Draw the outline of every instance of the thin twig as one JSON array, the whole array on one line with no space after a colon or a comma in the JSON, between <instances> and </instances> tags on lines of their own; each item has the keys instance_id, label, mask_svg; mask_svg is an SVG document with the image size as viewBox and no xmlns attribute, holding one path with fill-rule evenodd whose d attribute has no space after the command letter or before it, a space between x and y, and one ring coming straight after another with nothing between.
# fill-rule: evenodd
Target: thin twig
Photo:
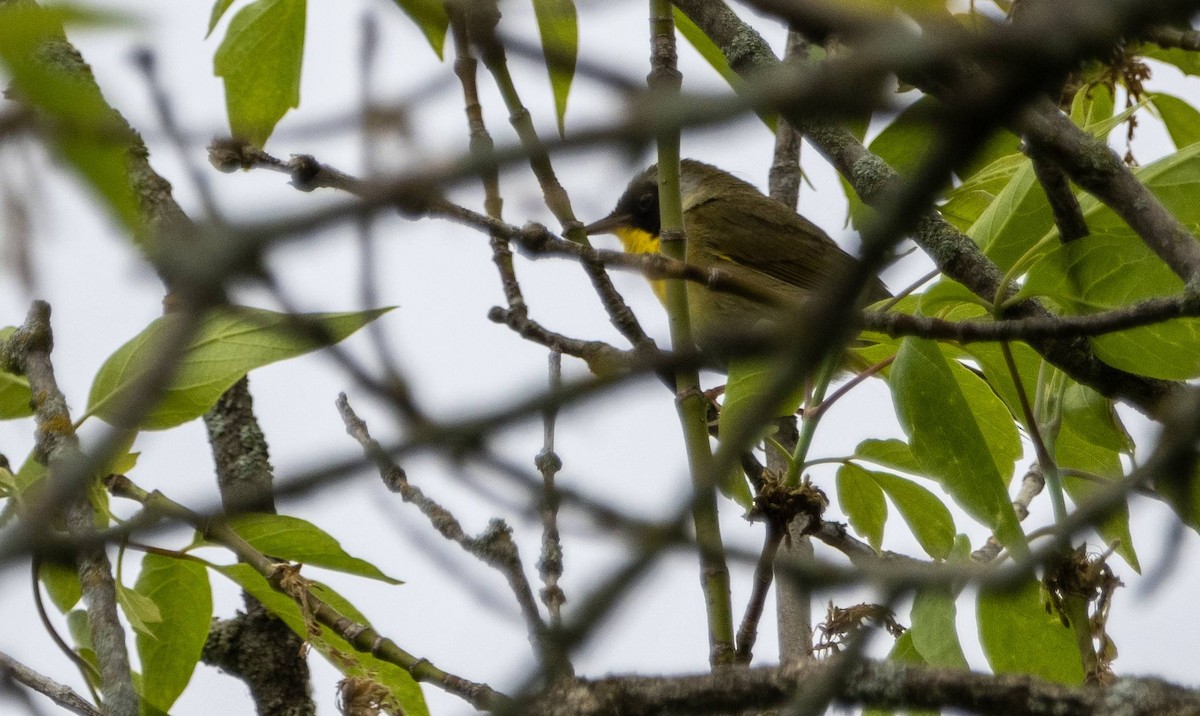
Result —
<instances>
[{"instance_id":1,"label":"thin twig","mask_svg":"<svg viewBox=\"0 0 1200 716\"><path fill-rule=\"evenodd\" d=\"M43 562L40 557L35 556L31 561L31 572L32 594L35 607L43 627L61 652L78 668L85 683L91 691L94 698L99 702L99 696L92 686L93 680L98 681L99 675L95 668L78 654L63 638L50 619L41 591L40 574Z\"/></svg>"},{"instance_id":2,"label":"thin twig","mask_svg":"<svg viewBox=\"0 0 1200 716\"><path fill-rule=\"evenodd\" d=\"M752 592L736 636L736 663L747 664L751 662L759 624L774 575L774 563L777 552L785 532L772 521L768 521L765 533L762 551L755 567Z\"/></svg>"},{"instance_id":3,"label":"thin twig","mask_svg":"<svg viewBox=\"0 0 1200 716\"><path fill-rule=\"evenodd\" d=\"M799 134L784 117L776 117L776 136L772 162L769 172L768 184L770 197L793 210L797 209L802 176L802 170L800 161L801 143ZM799 33L789 30L785 52L785 62L794 56L806 56L808 51L808 43Z\"/></svg>"},{"instance_id":4,"label":"thin twig","mask_svg":"<svg viewBox=\"0 0 1200 716\"><path fill-rule=\"evenodd\" d=\"M555 482L557 472L562 468L562 462L555 450L555 423L557 411L552 408L546 411L544 418L544 440L542 449L536 457L535 464L543 476L544 488L540 511L543 525L542 548L538 566L544 587L540 592L541 599L549 611L551 628L560 629L562 622L561 609L567 598L558 582L563 572L563 552L558 526L558 512L560 499ZM551 350L548 361L549 381L551 390L561 390L561 352Z\"/></svg>"},{"instance_id":5,"label":"thin twig","mask_svg":"<svg viewBox=\"0 0 1200 716\"><path fill-rule=\"evenodd\" d=\"M508 525L499 519L493 519L486 530L478 537L468 536L452 513L409 482L405 473L370 435L366 423L354 412L344 393L339 395L336 403L349 435L361 445L365 455L374 461L387 488L399 494L404 501L414 504L429 520L432 526L447 539L458 544L466 551L505 576L525 619L530 641L548 673L559 674L569 667L567 661L555 651L547 634L547 627L538 610L533 591L524 573L519 553Z\"/></svg>"}]
</instances>

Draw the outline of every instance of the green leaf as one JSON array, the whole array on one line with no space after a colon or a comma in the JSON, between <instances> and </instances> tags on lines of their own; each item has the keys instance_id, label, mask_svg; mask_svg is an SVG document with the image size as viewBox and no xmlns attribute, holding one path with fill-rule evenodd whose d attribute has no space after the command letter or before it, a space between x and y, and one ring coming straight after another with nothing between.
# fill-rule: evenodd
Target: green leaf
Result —
<instances>
[{"instance_id":1,"label":"green leaf","mask_svg":"<svg viewBox=\"0 0 1200 716\"><path fill-rule=\"evenodd\" d=\"M1020 673L1070 685L1082 684L1084 676L1081 658L1072 629L1063 625L1057 614L1048 613L1039 582L1029 577L1014 589L1002 592L981 590L977 604L977 615L981 645L991 667L996 673Z\"/></svg>"},{"instance_id":2,"label":"green leaf","mask_svg":"<svg viewBox=\"0 0 1200 716\"><path fill-rule=\"evenodd\" d=\"M1188 75L1200 76L1200 59L1195 52L1178 48L1166 48L1150 43L1146 43L1134 48L1137 54L1175 66Z\"/></svg>"},{"instance_id":3,"label":"green leaf","mask_svg":"<svg viewBox=\"0 0 1200 716\"><path fill-rule=\"evenodd\" d=\"M209 633L213 611L212 594L206 567L200 562L147 553L143 560L139 577L135 585L136 592L155 605L161 618L147 624L147 630L139 630L136 636L136 646L142 666L142 698L150 705L167 713L189 682Z\"/></svg>"},{"instance_id":4,"label":"green leaf","mask_svg":"<svg viewBox=\"0 0 1200 716\"><path fill-rule=\"evenodd\" d=\"M856 448L853 457L916 475L924 475L923 469L914 457L908 444L898 439L876 439L871 438L862 440Z\"/></svg>"},{"instance_id":5,"label":"green leaf","mask_svg":"<svg viewBox=\"0 0 1200 716\"><path fill-rule=\"evenodd\" d=\"M60 612L65 614L79 602L82 596L82 588L75 566L65 562L43 561L39 563L38 577L52 603Z\"/></svg>"},{"instance_id":6,"label":"green leaf","mask_svg":"<svg viewBox=\"0 0 1200 716\"><path fill-rule=\"evenodd\" d=\"M379 580L391 584L402 583L386 575L369 562L350 556L331 535L303 519L284 515L268 514L246 514L230 518L229 526L259 551L277 558Z\"/></svg>"},{"instance_id":7,"label":"green leaf","mask_svg":"<svg viewBox=\"0 0 1200 716\"><path fill-rule=\"evenodd\" d=\"M973 160L965 167L956 171L962 179L964 183L979 175L1007 165L1015 167L1024 156L1021 152L1021 140L1015 135L1004 129L1000 129L993 134L980 150Z\"/></svg>"},{"instance_id":8,"label":"green leaf","mask_svg":"<svg viewBox=\"0 0 1200 716\"><path fill-rule=\"evenodd\" d=\"M933 130L929 124L932 109L936 106L936 100L925 96L895 116L867 146L870 151L883 159L892 167L902 174L911 170L920 156L924 153L933 134ZM861 229L872 213L848 182L842 179L843 186L849 203L848 210L851 224L856 228Z\"/></svg>"},{"instance_id":9,"label":"green leaf","mask_svg":"<svg viewBox=\"0 0 1200 716\"><path fill-rule=\"evenodd\" d=\"M1037 180L1030 160L1022 157L1010 179L967 232L1002 270L1009 270L1017 260L1046 236L1057 231L1046 196ZM1131 114L1137 107L1132 107L1117 115L1087 127L1088 131L1102 137Z\"/></svg>"},{"instance_id":10,"label":"green leaf","mask_svg":"<svg viewBox=\"0 0 1200 716\"><path fill-rule=\"evenodd\" d=\"M944 504L929 490L909 480L886 473L871 471L868 475L885 492L925 551L933 557L943 559L949 557L953 546L956 530L952 516Z\"/></svg>"},{"instance_id":11,"label":"green leaf","mask_svg":"<svg viewBox=\"0 0 1200 716\"><path fill-rule=\"evenodd\" d=\"M205 37L210 36L215 27L235 0L216 0L212 9Z\"/></svg>"},{"instance_id":12,"label":"green leaf","mask_svg":"<svg viewBox=\"0 0 1200 716\"><path fill-rule=\"evenodd\" d=\"M449 26L449 20L443 0L395 0L396 5L415 23L425 36L430 45L440 59L444 57L444 44L447 30Z\"/></svg>"},{"instance_id":13,"label":"green leaf","mask_svg":"<svg viewBox=\"0 0 1200 716\"><path fill-rule=\"evenodd\" d=\"M89 617L85 609L77 609L67 613L66 618L68 633L72 638L72 640L80 650L92 650L92 643Z\"/></svg>"},{"instance_id":14,"label":"green leaf","mask_svg":"<svg viewBox=\"0 0 1200 716\"><path fill-rule=\"evenodd\" d=\"M1035 243L1043 237L1053 226L1053 218L1045 194L1038 183L1030 161L1024 158L1006 185L1000 191L967 233L1002 270L1008 270Z\"/></svg>"},{"instance_id":15,"label":"green leaf","mask_svg":"<svg viewBox=\"0 0 1200 716\"><path fill-rule=\"evenodd\" d=\"M574 0L532 0L555 102L557 123L560 136L565 134L564 119L568 97L574 74L578 48L578 31L577 16Z\"/></svg>"},{"instance_id":16,"label":"green leaf","mask_svg":"<svg viewBox=\"0 0 1200 716\"><path fill-rule=\"evenodd\" d=\"M1182 289L1182 281L1161 262L1114 212L1093 198L1085 195L1079 201L1093 235L1053 248L1028 270L1025 292L1045 294L1070 312L1087 313L1120 307L1141 299L1174 294ZM1200 320L1181 319L1093 338L1091 343L1102 360L1124 370L1170 380L1188 379L1200 374ZM1136 175L1179 220L1196 232L1200 227L1200 204L1194 200L1200 185L1200 143L1196 143L1142 168Z\"/></svg>"},{"instance_id":17,"label":"green leaf","mask_svg":"<svg viewBox=\"0 0 1200 716\"><path fill-rule=\"evenodd\" d=\"M1180 149L1200 141L1200 113L1190 103L1172 95L1157 93L1150 97L1150 101L1156 109L1177 149Z\"/></svg>"},{"instance_id":18,"label":"green leaf","mask_svg":"<svg viewBox=\"0 0 1200 716\"><path fill-rule=\"evenodd\" d=\"M919 310L920 315L935 317L950 321L958 321L978 319L986 319L990 316L984 301L958 282L948 279L944 279L936 282L920 295Z\"/></svg>"},{"instance_id":19,"label":"green leaf","mask_svg":"<svg viewBox=\"0 0 1200 716\"><path fill-rule=\"evenodd\" d=\"M957 227L964 232L977 222L981 215L1010 181L1017 170L1026 159L1021 153L1012 153L998 157L991 163L964 178L960 185L947 191L947 201L939 207L941 213Z\"/></svg>"},{"instance_id":20,"label":"green leaf","mask_svg":"<svg viewBox=\"0 0 1200 716\"><path fill-rule=\"evenodd\" d=\"M747 358L729 361L726 388L718 419L718 434L729 434L744 422L754 417L752 409L765 395L772 380L773 368L777 361L760 358ZM753 501L749 488L740 470L736 469L719 481L718 486L724 494L749 509ZM769 413L770 418L789 415L795 412L803 399L803 388L799 388L796 394L777 399L774 407ZM759 431L766 431L767 425L761 425Z\"/></svg>"},{"instance_id":21,"label":"green leaf","mask_svg":"<svg viewBox=\"0 0 1200 716\"><path fill-rule=\"evenodd\" d=\"M872 548L877 550L881 547L885 523L887 518L887 507L882 490L867 471L851 463L846 463L839 468L836 475L836 483L838 502L847 517L852 528L860 535L867 539Z\"/></svg>"},{"instance_id":22,"label":"green leaf","mask_svg":"<svg viewBox=\"0 0 1200 716\"><path fill-rule=\"evenodd\" d=\"M32 396L27 379L23 376L0 370L0 420L26 417L33 414L32 401ZM7 340L10 335L16 331L15 327L0 328L0 344Z\"/></svg>"},{"instance_id":23,"label":"green leaf","mask_svg":"<svg viewBox=\"0 0 1200 716\"><path fill-rule=\"evenodd\" d=\"M1005 489L1021 447L1015 426L1007 409L979 378L960 366L955 369L935 343L927 340L906 338L893 365L889 382L900 423L907 435L914 454L924 470L937 478L954 500L976 519L995 530L1002 543L1019 553L1025 548L1024 537Z\"/></svg>"},{"instance_id":24,"label":"green leaf","mask_svg":"<svg viewBox=\"0 0 1200 716\"><path fill-rule=\"evenodd\" d=\"M80 18L76 12L60 9L43 9L32 3L6 3L0 9L0 63L7 67L11 82L7 89L15 97L41 111L45 116L38 121L39 132L55 152L79 177L126 229L136 232L141 226L140 213L128 170L126 153L134 138L127 125L107 103L90 76L82 76L86 69L61 48L64 37L62 23ZM82 17L86 22L94 18L85 13Z\"/></svg>"},{"instance_id":25,"label":"green leaf","mask_svg":"<svg viewBox=\"0 0 1200 716\"><path fill-rule=\"evenodd\" d=\"M1183 523L1200 533L1200 465L1190 473L1178 474L1172 471L1166 471L1155 479L1153 487L1177 514Z\"/></svg>"},{"instance_id":26,"label":"green leaf","mask_svg":"<svg viewBox=\"0 0 1200 716\"><path fill-rule=\"evenodd\" d=\"M936 130L930 125L939 104L936 99L928 96L921 98L895 116L868 145L869 150L881 158L899 172L904 173L913 169L917 163L926 153Z\"/></svg>"},{"instance_id":27,"label":"green leaf","mask_svg":"<svg viewBox=\"0 0 1200 716\"><path fill-rule=\"evenodd\" d=\"M324 656L333 666L346 675L361 676L368 675L389 689L407 716L428 716L428 712L420 687L404 669L358 650L329 630L322 629L320 638L312 639L305 619L296 603L290 598L274 590L262 576L247 564L236 564L215 568L257 599L273 614L282 620L287 626ZM345 616L362 625L370 624L355 607L333 590L318 582L312 582L310 587L315 595Z\"/></svg>"},{"instance_id":28,"label":"green leaf","mask_svg":"<svg viewBox=\"0 0 1200 716\"><path fill-rule=\"evenodd\" d=\"M1112 482L1120 480L1124 475L1118 451L1088 443L1075 429L1074 422L1064 410L1063 422L1053 446L1055 460L1059 467L1083 471ZM1123 504L1095 528L1106 544L1117 543L1116 552L1136 571L1140 573L1140 564L1132 540L1129 524L1129 514L1127 505ZM1094 493L1105 490L1106 485L1078 477L1064 476L1063 488L1077 506L1086 503Z\"/></svg>"},{"instance_id":29,"label":"green leaf","mask_svg":"<svg viewBox=\"0 0 1200 716\"><path fill-rule=\"evenodd\" d=\"M674 23L678 31L712 68L735 90L741 87L741 78L729 65L723 52L708 36L705 32L677 7L672 7Z\"/></svg>"},{"instance_id":30,"label":"green leaf","mask_svg":"<svg viewBox=\"0 0 1200 716\"><path fill-rule=\"evenodd\" d=\"M1063 398L1063 426L1077 433L1082 440L1090 444L1114 453L1123 453L1132 455L1135 445L1115 412L1112 400L1106 398L1090 387L1072 382L1066 386Z\"/></svg>"},{"instance_id":31,"label":"green leaf","mask_svg":"<svg viewBox=\"0 0 1200 716\"><path fill-rule=\"evenodd\" d=\"M965 353L977 363L991 389L997 394L1008 408L1012 416L1023 425L1025 420L1016 386L999 343L976 342L964 346ZM1010 343L1008 347L1012 355L1027 398L1032 400L1033 392L1037 387L1039 375L1043 362L1040 355L1025 343Z\"/></svg>"},{"instance_id":32,"label":"green leaf","mask_svg":"<svg viewBox=\"0 0 1200 716\"><path fill-rule=\"evenodd\" d=\"M1085 85L1078 91L1073 99L1070 115L1073 122L1084 129L1113 118L1115 110L1115 102L1112 90L1108 85L1102 83Z\"/></svg>"},{"instance_id":33,"label":"green leaf","mask_svg":"<svg viewBox=\"0 0 1200 716\"><path fill-rule=\"evenodd\" d=\"M932 589L917 591L911 611L912 626L909 630L914 648L921 656L924 662L934 666L967 669L968 665L957 634L955 597L945 592Z\"/></svg>"},{"instance_id":34,"label":"green leaf","mask_svg":"<svg viewBox=\"0 0 1200 716\"><path fill-rule=\"evenodd\" d=\"M140 635L149 633L150 629L149 625L163 620L156 604L148 598L118 583L116 590L118 602L124 615L134 630Z\"/></svg>"},{"instance_id":35,"label":"green leaf","mask_svg":"<svg viewBox=\"0 0 1200 716\"><path fill-rule=\"evenodd\" d=\"M257 0L243 8L234 16L214 57L214 74L224 79L227 111L232 134L260 147L264 145L279 121L288 110L300 106L300 83L306 20L306 0Z\"/></svg>"},{"instance_id":36,"label":"green leaf","mask_svg":"<svg viewBox=\"0 0 1200 716\"><path fill-rule=\"evenodd\" d=\"M980 428L1005 489L1012 478L1016 461L1022 457L1024 450L1018 430L1011 414L1003 402L983 379L962 364L949 358L945 353L954 350L942 345L943 355L959 390L969 406ZM1005 504L1010 505L1005 492Z\"/></svg>"},{"instance_id":37,"label":"green leaf","mask_svg":"<svg viewBox=\"0 0 1200 716\"><path fill-rule=\"evenodd\" d=\"M32 451L31 451L14 476L14 480L18 495L22 495L31 488L39 484L48 472L46 466L36 460Z\"/></svg>"},{"instance_id":38,"label":"green leaf","mask_svg":"<svg viewBox=\"0 0 1200 716\"><path fill-rule=\"evenodd\" d=\"M1106 231L1097 226L1090 235L1056 247L1031 268L1026 284L1027 289L1050 297L1073 313L1088 313L1119 308L1148 298L1175 295L1183 289L1183 281L1126 227ZM1092 338L1091 342L1098 357L1112 366L1138 374L1168 380L1184 380L1200 376L1200 319L1176 319Z\"/></svg>"},{"instance_id":39,"label":"green leaf","mask_svg":"<svg viewBox=\"0 0 1200 716\"><path fill-rule=\"evenodd\" d=\"M209 312L202 321L178 367L170 388L142 423L142 428L152 430L170 428L201 416L212 407L223 393L252 369L297 356L340 341L390 309L386 308L350 313L308 314L297 316L265 310L240 307L223 307ZM175 334L181 316L169 314L153 321L147 328L116 351L101 367L92 385L85 417L93 415L110 422L117 419L119 406L140 388L140 383L162 354L164 340Z\"/></svg>"}]
</instances>

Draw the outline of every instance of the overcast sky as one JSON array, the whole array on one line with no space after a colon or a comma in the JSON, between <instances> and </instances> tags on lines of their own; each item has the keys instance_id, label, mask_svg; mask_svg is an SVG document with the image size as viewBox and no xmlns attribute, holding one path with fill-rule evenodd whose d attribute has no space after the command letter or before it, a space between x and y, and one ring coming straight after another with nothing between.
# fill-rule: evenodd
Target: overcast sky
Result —
<instances>
[{"instance_id":1,"label":"overcast sky","mask_svg":"<svg viewBox=\"0 0 1200 716\"><path fill-rule=\"evenodd\" d=\"M531 662L524 629L501 578L438 537L421 517L366 472L280 510L310 519L338 538L348 550L408 583L395 587L305 569L338 588L403 648L465 678L504 689L518 682ZM503 300L484 235L434 220L412 222L390 215L378 221L380 304L399 306L380 321L387 343L410 378L423 407L437 418L463 417L540 391L545 384L546 352L486 320L487 309ZM34 294L10 271L0 272L0 325L19 325L34 295L53 303L57 375L76 416L83 410L93 374L107 356L162 312L160 283L74 180L50 164L40 147L0 147L0 179L37 193ZM412 134L375 152L383 168L410 168L462 153L468 136L451 64L440 63L405 16L386 0L312 0L300 110L287 116L266 148L277 156L306 152L348 171L362 171L358 136L303 131L357 110L359 24L364 11L379 19L383 44L373 92L380 102L408 101ZM71 32L109 99L149 141L154 166L174 183L178 199L195 218L203 218L196 192L161 134L143 82L128 58L135 47L151 48L181 123L197 141L189 158L205 171L225 216L235 220L300 214L340 198L329 191L301 194L274 173L219 175L205 164L203 144L224 131L224 99L210 62L225 24L204 41L210 3L109 0L102 5L131 12L133 27ZM645 381L564 412L557 433L563 483L646 517L670 515L689 491L672 395L655 381ZM670 555L631 595L576 660L580 673L702 671L707 665L706 631L694 555ZM381 441L400 437L387 412L326 355L316 354L256 371L250 380L280 478L328 460L357 455L332 403L343 390ZM1197 685L1192 658L1200 645L1200 625L1181 616L1194 607L1197 577L1171 578L1151 592L1114 557L1114 566L1131 587L1117 593L1110 629L1121 652L1115 667L1120 674L1155 674ZM532 580L541 532L534 512L489 471L426 455L404 464L413 482L449 506L472 533L499 515L514 525ZM292 299L307 310L358 309L358 257L353 227L340 227L272 252L269 263ZM518 267L533 318L569 335L621 344L578 266L566 261L519 261ZM199 508L215 499L211 459L201 422L141 436L136 447L143 455L131 479ZM648 50L644 2L581 3L581 58L643 78ZM0 649L48 675L81 687L73 669L42 630L30 600L27 572L19 565L5 568L0 586L0 608L6 616ZM899 436L885 384L871 380L829 414L818 434L813 456L845 455L864 437ZM765 188L772 137L753 116L724 129L685 134L683 154L720 165ZM607 214L631 172L648 160L592 152L557 159L556 168L584 221ZM566 566L563 586L572 605L619 562L625 545L571 513L563 516ZM844 227L845 201L833 172L806 146L805 167L814 186L802 191L801 210L852 251L856 240ZM1144 566L1151 571L1165 559L1194 564L1196 536L1189 530L1171 557L1161 547L1172 519L1161 505L1135 498L1132 530ZM173 713L224 713L251 713L244 688L202 665ZM502 176L507 221L554 223L527 168L517 167ZM580 78L569 101L567 132L615 116L614 94ZM536 65L512 58L520 90L545 137L555 131L548 82ZM641 277L620 273L614 280L661 345L667 345L664 315ZM541 425L525 422L497 436L493 446L513 461L530 466L541 445ZM0 450L18 465L33 444L31 421L0 422ZM722 505L727 542L757 550L762 535L731 503ZM686 89L720 90L724 84L689 51L680 51ZM515 140L502 105L481 72L490 131L500 144ZM503 32L531 40L537 37L527 3L506 3ZM336 673L314 655L316 693L324 713L332 713ZM973 667L987 668L974 643L972 600L961 599L960 633ZM776 655L772 601L756 649L756 663L771 663ZM883 277L895 290L927 268L921 257L911 257ZM1157 128L1145 120L1138 151L1144 162L1165 149ZM469 712L463 703L428 686L424 691L436 714ZM1195 102L1200 96L1196 82L1156 67L1173 92ZM739 619L748 594L748 570L733 570L734 616ZM915 552L919 549L897 520L884 540L887 548ZM222 583L217 591L217 615L228 617L239 604L236 590ZM264 290L244 285L235 291L240 302L278 308ZM361 334L345 344L352 354L376 366L370 342ZM956 511L957 526L978 546L986 532ZM870 594L819 595L818 615L830 597L847 606ZM453 198L479 209L480 191L464 186ZM760 24L769 41L780 48L784 31L775 23ZM159 544L182 547L191 537L182 532L155 537ZM832 472L814 471L818 483L833 497ZM567 378L585 376L582 363L565 358ZM1035 520L1049 512L1042 499L1035 507ZM137 572L130 563L124 580L131 585ZM463 489L468 481L490 489Z\"/></svg>"}]
</instances>

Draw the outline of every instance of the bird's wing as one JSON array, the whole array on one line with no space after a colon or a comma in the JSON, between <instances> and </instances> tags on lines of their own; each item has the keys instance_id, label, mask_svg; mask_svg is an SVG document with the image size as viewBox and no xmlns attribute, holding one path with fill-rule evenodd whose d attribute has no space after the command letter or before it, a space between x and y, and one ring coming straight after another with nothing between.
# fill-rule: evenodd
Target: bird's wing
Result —
<instances>
[{"instance_id":1,"label":"bird's wing","mask_svg":"<svg viewBox=\"0 0 1200 716\"><path fill-rule=\"evenodd\" d=\"M708 251L735 263L805 290L812 291L826 283L830 275L850 269L856 259L845 252L819 227L779 204L762 202L751 213L738 208L737 197L717 197L689 209L686 215L688 224L704 224L710 231L738 236L735 241L723 241L720 251L712 246L712 237L708 238ZM881 284L868 290L870 300L877 300L879 291L886 293ZM778 241L782 226L786 242Z\"/></svg>"}]
</instances>

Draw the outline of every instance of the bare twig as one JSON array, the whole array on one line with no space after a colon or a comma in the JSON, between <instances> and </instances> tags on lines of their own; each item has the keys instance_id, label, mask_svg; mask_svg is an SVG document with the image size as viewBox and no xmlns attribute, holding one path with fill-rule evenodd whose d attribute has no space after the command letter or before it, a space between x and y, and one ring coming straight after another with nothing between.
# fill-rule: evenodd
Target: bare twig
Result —
<instances>
[{"instance_id":1,"label":"bare twig","mask_svg":"<svg viewBox=\"0 0 1200 716\"><path fill-rule=\"evenodd\" d=\"M543 476L544 490L540 509L543 525L542 549L538 567L544 586L539 595L550 613L550 623L553 628L560 628L562 620L561 610L566 598L559 582L563 572L563 552L558 526L558 513L560 498L555 482L557 472L562 468L562 462L555 450L555 422L557 411L553 408L546 411L544 418L544 435L543 448L536 457L535 464ZM561 353L552 350L549 355L549 379L551 390L561 389Z\"/></svg>"},{"instance_id":2,"label":"bare twig","mask_svg":"<svg viewBox=\"0 0 1200 716\"><path fill-rule=\"evenodd\" d=\"M547 636L547 627L538 610L533 591L524 573L519 553L511 535L511 528L501 520L493 519L486 530L478 537L468 537L457 519L446 509L408 481L407 475L387 455L378 442L371 437L366 424L352 409L345 394L338 395L337 406L349 434L361 445L366 456L375 462L385 485L407 502L414 504L429 520L432 526L447 539L457 543L466 551L505 576L526 621L530 641L548 673L557 675L569 670L569 662L553 648L553 640Z\"/></svg>"},{"instance_id":3,"label":"bare twig","mask_svg":"<svg viewBox=\"0 0 1200 716\"><path fill-rule=\"evenodd\" d=\"M80 716L101 716L102 712L69 687L59 683L27 667L6 654L0 652L0 681L18 683L45 696L64 709Z\"/></svg>"},{"instance_id":4,"label":"bare twig","mask_svg":"<svg viewBox=\"0 0 1200 716\"><path fill-rule=\"evenodd\" d=\"M777 117L776 138L772 162L769 173L768 185L770 197L793 210L797 208L802 176L800 159L801 143L799 134L785 118ZM789 30L785 52L785 62L796 56L804 57L808 50L808 42L798 33Z\"/></svg>"},{"instance_id":5,"label":"bare twig","mask_svg":"<svg viewBox=\"0 0 1200 716\"><path fill-rule=\"evenodd\" d=\"M736 659L739 664L750 664L753 654L753 648L757 638L758 627L764 608L767 595L773 582L775 558L785 531L772 521L768 521L764 538L764 545L759 559L755 567L752 592L736 636Z\"/></svg>"},{"instance_id":6,"label":"bare twig","mask_svg":"<svg viewBox=\"0 0 1200 716\"><path fill-rule=\"evenodd\" d=\"M1141 34L1141 38L1167 48L1177 48L1194 52L1200 51L1200 33L1195 30L1166 26L1155 26L1144 29Z\"/></svg>"}]
</instances>

